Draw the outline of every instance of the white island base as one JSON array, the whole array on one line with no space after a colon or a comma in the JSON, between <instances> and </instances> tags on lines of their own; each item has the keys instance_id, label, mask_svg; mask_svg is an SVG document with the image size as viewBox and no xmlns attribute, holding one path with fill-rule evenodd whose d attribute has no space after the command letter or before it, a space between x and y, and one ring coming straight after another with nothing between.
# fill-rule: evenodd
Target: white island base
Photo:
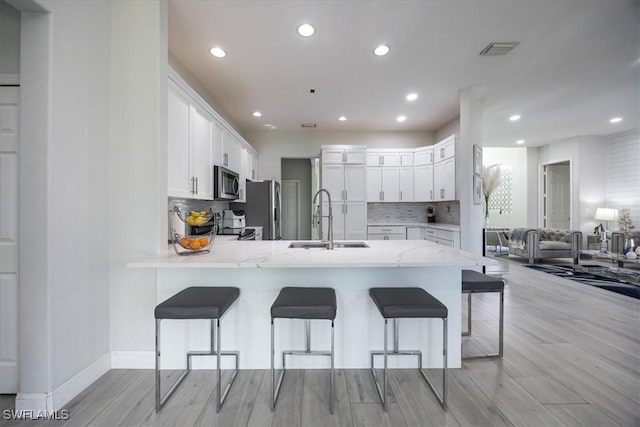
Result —
<instances>
[{"instance_id":1,"label":"white island base","mask_svg":"<svg viewBox=\"0 0 640 427\"><path fill-rule=\"evenodd\" d=\"M240 369L268 369L270 365L270 308L282 287L334 287L337 297L337 316L335 322L335 368L360 369L369 367L369 351L383 349L384 321L369 295L370 287L422 287L448 307L448 367L461 367L461 269L476 268L496 261L426 241L367 241L369 248L338 248L331 251L319 249L289 249L289 241L217 241L211 253L203 256L181 257L169 253L128 264L130 268L157 269L157 304L189 286L234 286L240 288L240 296L221 321L222 350L240 351ZM210 322L206 320L163 320L161 340L162 369L181 369L186 367L186 352L208 350L210 345ZM442 319L400 319L399 348L423 351L423 366L427 368L442 368ZM305 350L304 320L276 319L276 368L281 367L280 350ZM330 321L311 320L311 350L330 350ZM287 366L293 368L329 368L329 357L287 356ZM416 367L416 357L398 356L389 359L389 367ZM213 357L196 357L192 367L213 369L215 361ZM389 321L388 349L393 350L393 324ZM233 359L223 359L223 368L231 368Z\"/></svg>"},{"instance_id":2,"label":"white island base","mask_svg":"<svg viewBox=\"0 0 640 427\"><path fill-rule=\"evenodd\" d=\"M368 293L369 287L396 287L411 286L422 287L448 307L448 335L449 367L460 367L461 277L460 269L431 267L410 268L260 269L205 269L189 270L187 275L183 269L163 269L158 271L158 304L188 286L235 286L241 289L240 296L221 321L222 350L240 350L240 369L270 369L270 308L282 287L289 286L312 287L331 287L335 289L337 300L337 315L335 321L335 368L365 368L369 366L369 350L382 350L384 321ZM185 355L187 351L205 350L209 348L209 320L163 320L161 346L163 369L186 368ZM420 349L423 353L423 366L431 368L442 367L442 321L438 319L400 319L399 349ZM276 367L281 367L280 349L305 349L304 321L295 319L276 319ZM311 320L311 350L330 350L330 322L325 320ZM330 357L287 356L287 368L330 368ZM389 367L416 367L416 357L400 356L389 359ZM214 369L215 358L198 357L193 359L194 368ZM393 324L389 321L388 349L393 349ZM232 357L223 366L231 368Z\"/></svg>"}]
</instances>

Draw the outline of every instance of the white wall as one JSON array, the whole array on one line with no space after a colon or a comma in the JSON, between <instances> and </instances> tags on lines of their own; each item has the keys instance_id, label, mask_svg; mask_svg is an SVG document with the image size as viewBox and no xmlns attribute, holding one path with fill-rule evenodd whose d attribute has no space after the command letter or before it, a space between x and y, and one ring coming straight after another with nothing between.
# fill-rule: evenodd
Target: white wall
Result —
<instances>
[{"instance_id":1,"label":"white wall","mask_svg":"<svg viewBox=\"0 0 640 427\"><path fill-rule=\"evenodd\" d=\"M158 252L162 247L166 248L167 212L167 138L166 134L167 98L167 43L166 2L128 2L111 2L111 136L109 158L111 163L109 224L110 228L110 302L111 350L152 350L154 346L154 328L153 311L156 299L154 271L127 270L126 263Z\"/></svg>"},{"instance_id":2,"label":"white wall","mask_svg":"<svg viewBox=\"0 0 640 427\"><path fill-rule=\"evenodd\" d=\"M21 80L22 86L20 184L20 391L16 403L17 409L51 409L59 407L103 372L93 371L70 385L69 381L109 353L109 231L108 212L109 170L108 154L109 132L109 54L109 3L105 1L83 2L43 1L41 6L51 13L23 12L21 26ZM38 8L36 3L24 3L25 7Z\"/></svg>"},{"instance_id":3,"label":"white wall","mask_svg":"<svg viewBox=\"0 0 640 427\"><path fill-rule=\"evenodd\" d=\"M5 74L9 74L16 75L20 73L20 12L3 1L0 1L0 75Z\"/></svg>"},{"instance_id":4,"label":"white wall","mask_svg":"<svg viewBox=\"0 0 640 427\"><path fill-rule=\"evenodd\" d=\"M338 144L359 145L365 145L369 148L412 148L435 144L434 134L430 132L354 131L326 131L309 129L298 131L270 131L246 132L246 139L259 153L259 170L261 179L270 179L281 180L281 158L310 158L319 156L322 145Z\"/></svg>"},{"instance_id":5,"label":"white wall","mask_svg":"<svg viewBox=\"0 0 640 427\"><path fill-rule=\"evenodd\" d=\"M489 211L490 227L504 227L506 228L527 227L527 175L528 171L526 166L527 162L527 149L523 147L511 148L505 148L485 147L483 150L483 162L484 166L489 166L495 164L501 164L511 168L512 179L511 183L512 207L512 212L509 214L493 211Z\"/></svg>"},{"instance_id":6,"label":"white wall","mask_svg":"<svg viewBox=\"0 0 640 427\"><path fill-rule=\"evenodd\" d=\"M460 135L460 117L458 116L453 119L436 130L435 134L435 138L436 142L441 140L453 134Z\"/></svg>"}]
</instances>

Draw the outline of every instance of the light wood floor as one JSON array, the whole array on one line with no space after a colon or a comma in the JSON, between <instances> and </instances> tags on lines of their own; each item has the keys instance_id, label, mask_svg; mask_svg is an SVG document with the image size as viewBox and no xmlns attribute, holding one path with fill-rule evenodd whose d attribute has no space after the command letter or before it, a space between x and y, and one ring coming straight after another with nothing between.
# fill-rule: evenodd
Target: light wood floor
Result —
<instances>
[{"instance_id":1,"label":"light wood floor","mask_svg":"<svg viewBox=\"0 0 640 427\"><path fill-rule=\"evenodd\" d=\"M449 411L443 412L417 372L408 370L393 370L390 375L390 403L386 414L381 408L369 372L365 370L337 370L335 415L330 416L328 406L328 371L290 371L286 376L276 410L272 414L269 404L270 379L268 371L241 371L221 414L215 414L214 371L193 371L158 416L153 409L153 372L138 370L111 370L68 405L69 421L8 422L0 419L0 425L39 426L267 426L438 426L442 425L483 426L556 426L640 426L640 304L637 300L523 268L515 261L509 261L505 299L505 359L463 362L463 369L451 369L449 375ZM465 354L495 346L497 334L497 295L474 295L473 338L463 340ZM0 410L13 406L12 398L0 396ZM437 371L431 373L438 380Z\"/></svg>"}]
</instances>

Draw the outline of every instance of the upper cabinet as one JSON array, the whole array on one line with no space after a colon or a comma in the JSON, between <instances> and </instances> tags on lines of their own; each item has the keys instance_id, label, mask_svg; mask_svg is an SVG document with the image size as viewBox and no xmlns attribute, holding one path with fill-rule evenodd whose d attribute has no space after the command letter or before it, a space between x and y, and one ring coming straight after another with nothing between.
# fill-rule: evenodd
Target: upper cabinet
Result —
<instances>
[{"instance_id":1,"label":"upper cabinet","mask_svg":"<svg viewBox=\"0 0 640 427\"><path fill-rule=\"evenodd\" d=\"M213 200L213 165L222 165L240 174L240 202L245 200L245 179L257 179L258 153L245 141L190 87L170 68L168 83L168 118L167 122L168 140L168 196L173 197Z\"/></svg>"},{"instance_id":2,"label":"upper cabinet","mask_svg":"<svg viewBox=\"0 0 640 427\"><path fill-rule=\"evenodd\" d=\"M176 86L169 84L168 95L168 112L170 119L168 123L168 192L170 196L200 199L213 199L212 169L213 155L211 142L213 125L213 118L207 112L191 103L185 93Z\"/></svg>"},{"instance_id":3,"label":"upper cabinet","mask_svg":"<svg viewBox=\"0 0 640 427\"><path fill-rule=\"evenodd\" d=\"M331 148L322 148L322 156L321 158L322 164L366 164L367 160L367 151L365 146L334 146Z\"/></svg>"},{"instance_id":4,"label":"upper cabinet","mask_svg":"<svg viewBox=\"0 0 640 427\"><path fill-rule=\"evenodd\" d=\"M455 191L456 184L455 180L456 172L455 152L456 146L456 135L452 135L437 143L434 148L434 176L433 180L434 186L434 201L448 201L455 200L456 196Z\"/></svg>"}]
</instances>

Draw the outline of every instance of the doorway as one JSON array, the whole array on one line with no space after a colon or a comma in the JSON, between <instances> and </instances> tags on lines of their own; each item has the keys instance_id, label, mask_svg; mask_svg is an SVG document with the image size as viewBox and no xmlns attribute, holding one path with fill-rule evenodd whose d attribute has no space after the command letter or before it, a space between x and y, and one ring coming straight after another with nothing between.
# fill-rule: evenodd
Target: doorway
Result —
<instances>
[{"instance_id":1,"label":"doorway","mask_svg":"<svg viewBox=\"0 0 640 427\"><path fill-rule=\"evenodd\" d=\"M562 161L560 162L545 164L543 168L543 227L547 228L564 229L571 229L572 220L571 213L571 165L570 161Z\"/></svg>"},{"instance_id":2,"label":"doorway","mask_svg":"<svg viewBox=\"0 0 640 427\"><path fill-rule=\"evenodd\" d=\"M281 165L282 193L282 238L286 240L310 240L312 237L312 227L313 167L313 161L309 158L297 159L287 158L281 158Z\"/></svg>"}]
</instances>

